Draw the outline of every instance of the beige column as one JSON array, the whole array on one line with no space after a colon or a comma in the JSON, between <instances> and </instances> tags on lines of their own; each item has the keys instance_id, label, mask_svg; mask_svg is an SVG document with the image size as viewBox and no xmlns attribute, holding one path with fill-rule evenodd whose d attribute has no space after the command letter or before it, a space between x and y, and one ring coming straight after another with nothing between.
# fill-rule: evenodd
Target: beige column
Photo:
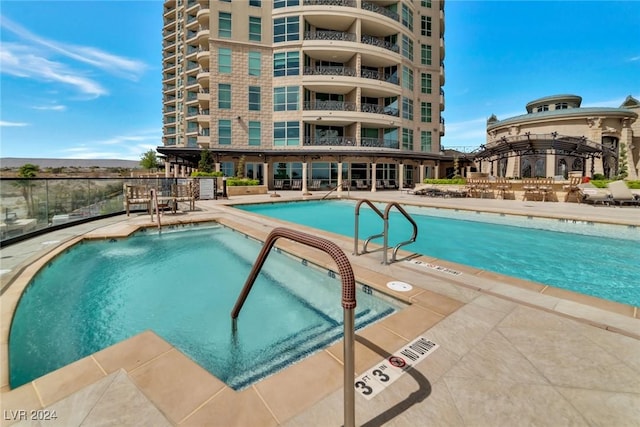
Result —
<instances>
[{"instance_id":1,"label":"beige column","mask_svg":"<svg viewBox=\"0 0 640 427\"><path fill-rule=\"evenodd\" d=\"M170 162L166 162L165 165L165 178L170 178L170 174L171 164Z\"/></svg>"},{"instance_id":2,"label":"beige column","mask_svg":"<svg viewBox=\"0 0 640 427\"><path fill-rule=\"evenodd\" d=\"M221 168L221 163L219 162L217 162L214 164L215 172L220 172Z\"/></svg>"},{"instance_id":3,"label":"beige column","mask_svg":"<svg viewBox=\"0 0 640 427\"><path fill-rule=\"evenodd\" d=\"M342 197L342 162L338 162L337 167L337 193L338 197Z\"/></svg>"},{"instance_id":4,"label":"beige column","mask_svg":"<svg viewBox=\"0 0 640 427\"><path fill-rule=\"evenodd\" d=\"M552 150L548 150L546 156L546 177L553 177L556 175L555 170L555 154L552 154Z\"/></svg>"},{"instance_id":5,"label":"beige column","mask_svg":"<svg viewBox=\"0 0 640 427\"><path fill-rule=\"evenodd\" d=\"M404 185L404 166L401 162L399 165L398 173L399 171L398 182L398 187L401 191L403 189Z\"/></svg>"},{"instance_id":6,"label":"beige column","mask_svg":"<svg viewBox=\"0 0 640 427\"><path fill-rule=\"evenodd\" d=\"M307 162L303 162L302 165L302 194L305 195L309 195L310 193L308 192L307 183Z\"/></svg>"},{"instance_id":7,"label":"beige column","mask_svg":"<svg viewBox=\"0 0 640 427\"><path fill-rule=\"evenodd\" d=\"M175 164L173 168L173 172L174 178L178 178L179 176L179 165L177 164Z\"/></svg>"},{"instance_id":8,"label":"beige column","mask_svg":"<svg viewBox=\"0 0 640 427\"><path fill-rule=\"evenodd\" d=\"M419 183L422 184L425 178L425 166L424 164L420 164L419 167Z\"/></svg>"},{"instance_id":9,"label":"beige column","mask_svg":"<svg viewBox=\"0 0 640 427\"><path fill-rule=\"evenodd\" d=\"M435 179L439 179L440 177L440 161L436 161L435 167L434 170L434 177Z\"/></svg>"},{"instance_id":10,"label":"beige column","mask_svg":"<svg viewBox=\"0 0 640 427\"><path fill-rule=\"evenodd\" d=\"M268 189L270 181L269 172L269 163L265 161L263 164L263 185L267 186Z\"/></svg>"},{"instance_id":11,"label":"beige column","mask_svg":"<svg viewBox=\"0 0 640 427\"><path fill-rule=\"evenodd\" d=\"M371 192L376 192L376 163L372 163L371 166Z\"/></svg>"}]
</instances>

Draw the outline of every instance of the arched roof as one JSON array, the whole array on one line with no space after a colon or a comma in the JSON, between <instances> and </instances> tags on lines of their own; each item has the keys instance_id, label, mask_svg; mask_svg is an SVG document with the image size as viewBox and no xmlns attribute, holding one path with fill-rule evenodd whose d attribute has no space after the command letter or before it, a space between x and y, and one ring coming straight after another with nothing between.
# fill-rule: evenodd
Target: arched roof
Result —
<instances>
[{"instance_id":1,"label":"arched roof","mask_svg":"<svg viewBox=\"0 0 640 427\"><path fill-rule=\"evenodd\" d=\"M582 158L593 157L600 157L604 155L608 155L617 156L612 150L598 143L589 140L584 137L566 136L560 135L556 133L546 134L527 134L508 137L503 137L499 140L486 145L481 145L479 152L475 153L474 160L495 160L499 158L538 154L547 154L549 149L553 149L556 153L560 153Z\"/></svg>"},{"instance_id":2,"label":"arched roof","mask_svg":"<svg viewBox=\"0 0 640 427\"><path fill-rule=\"evenodd\" d=\"M487 125L487 131L507 125L518 123L523 123L539 121L544 119L555 118L589 117L594 116L613 116L637 118L638 114L631 110L622 108L600 107L588 107L586 108L575 108L545 111L530 113L512 117L498 121L493 121Z\"/></svg>"},{"instance_id":3,"label":"arched roof","mask_svg":"<svg viewBox=\"0 0 640 427\"><path fill-rule=\"evenodd\" d=\"M526 109L530 114L536 106L554 103L565 102L569 103L575 106L574 108L579 108L583 98L577 95L567 94L559 94L545 97L534 100L530 102L526 105Z\"/></svg>"}]
</instances>

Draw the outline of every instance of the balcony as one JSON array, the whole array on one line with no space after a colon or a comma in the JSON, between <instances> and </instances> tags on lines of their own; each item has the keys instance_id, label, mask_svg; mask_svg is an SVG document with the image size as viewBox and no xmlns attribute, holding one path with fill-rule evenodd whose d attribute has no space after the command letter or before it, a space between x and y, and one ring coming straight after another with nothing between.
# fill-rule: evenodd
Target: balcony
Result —
<instances>
[{"instance_id":1,"label":"balcony","mask_svg":"<svg viewBox=\"0 0 640 427\"><path fill-rule=\"evenodd\" d=\"M360 107L360 111L365 113L382 114L397 117L399 116L399 110L396 108L374 104L363 103Z\"/></svg>"},{"instance_id":2,"label":"balcony","mask_svg":"<svg viewBox=\"0 0 640 427\"><path fill-rule=\"evenodd\" d=\"M210 111L207 109L203 109L198 112L196 119L197 121L200 125L206 124L209 124L210 120Z\"/></svg>"},{"instance_id":3,"label":"balcony","mask_svg":"<svg viewBox=\"0 0 640 427\"><path fill-rule=\"evenodd\" d=\"M356 138L349 136L323 137L318 138L310 136L305 136L304 140L303 145L308 146L349 146L351 147L356 146Z\"/></svg>"},{"instance_id":4,"label":"balcony","mask_svg":"<svg viewBox=\"0 0 640 427\"><path fill-rule=\"evenodd\" d=\"M440 84L442 87L445 83L445 70L444 63L441 63L440 66Z\"/></svg>"},{"instance_id":5,"label":"balcony","mask_svg":"<svg viewBox=\"0 0 640 427\"><path fill-rule=\"evenodd\" d=\"M399 85L399 81L397 75L386 74L378 71L372 70L363 69L361 72L361 78L373 79L397 85Z\"/></svg>"},{"instance_id":6,"label":"balcony","mask_svg":"<svg viewBox=\"0 0 640 427\"><path fill-rule=\"evenodd\" d=\"M195 15L188 15L186 21L186 28L196 28L198 25L198 21Z\"/></svg>"},{"instance_id":7,"label":"balcony","mask_svg":"<svg viewBox=\"0 0 640 427\"><path fill-rule=\"evenodd\" d=\"M305 31L303 36L304 40L319 40L340 41L344 41L355 42L357 38L355 33L342 32L338 31Z\"/></svg>"},{"instance_id":8,"label":"balcony","mask_svg":"<svg viewBox=\"0 0 640 427\"><path fill-rule=\"evenodd\" d=\"M440 111L444 111L445 109L445 105L444 90L442 89L440 89Z\"/></svg>"},{"instance_id":9,"label":"balcony","mask_svg":"<svg viewBox=\"0 0 640 427\"><path fill-rule=\"evenodd\" d=\"M165 104L170 103L175 103L176 99L176 96L171 95L169 96L165 96L163 100L163 101Z\"/></svg>"},{"instance_id":10,"label":"balcony","mask_svg":"<svg viewBox=\"0 0 640 427\"><path fill-rule=\"evenodd\" d=\"M398 53L400 52L399 46L383 39L382 39L367 35L361 35L361 41L362 43L382 48Z\"/></svg>"},{"instance_id":11,"label":"balcony","mask_svg":"<svg viewBox=\"0 0 640 427\"><path fill-rule=\"evenodd\" d=\"M400 16L395 12L391 10L373 3L363 1L361 5L362 9L383 15L388 17L400 23Z\"/></svg>"},{"instance_id":12,"label":"balcony","mask_svg":"<svg viewBox=\"0 0 640 427\"><path fill-rule=\"evenodd\" d=\"M199 2L196 0L188 0L186 6L186 10L188 11L190 10L196 6L198 6Z\"/></svg>"},{"instance_id":13,"label":"balcony","mask_svg":"<svg viewBox=\"0 0 640 427\"><path fill-rule=\"evenodd\" d=\"M210 75L209 68L201 68L196 76L198 84L199 84L204 87L209 87L209 81Z\"/></svg>"},{"instance_id":14,"label":"balcony","mask_svg":"<svg viewBox=\"0 0 640 427\"><path fill-rule=\"evenodd\" d=\"M396 140L378 138L362 137L360 140L360 146L365 147L382 148L399 149L399 142Z\"/></svg>"},{"instance_id":15,"label":"balcony","mask_svg":"<svg viewBox=\"0 0 640 427\"><path fill-rule=\"evenodd\" d=\"M210 53L208 50L200 49L199 50L197 54L197 61L202 65L208 66L209 65Z\"/></svg>"},{"instance_id":16,"label":"balcony","mask_svg":"<svg viewBox=\"0 0 640 427\"><path fill-rule=\"evenodd\" d=\"M442 116L440 119L440 136L444 136L445 134L445 120Z\"/></svg>"},{"instance_id":17,"label":"balcony","mask_svg":"<svg viewBox=\"0 0 640 427\"><path fill-rule=\"evenodd\" d=\"M304 101L303 106L303 110L313 110L336 111L356 111L356 103L352 102L334 101L329 100L327 101L316 100L314 101Z\"/></svg>"},{"instance_id":18,"label":"balcony","mask_svg":"<svg viewBox=\"0 0 640 427\"><path fill-rule=\"evenodd\" d=\"M352 67L336 66L317 66L313 67L309 66L305 66L303 70L303 75L314 75L337 76L348 76L355 77L357 74L356 69Z\"/></svg>"},{"instance_id":19,"label":"balcony","mask_svg":"<svg viewBox=\"0 0 640 427\"><path fill-rule=\"evenodd\" d=\"M210 100L210 94L208 88L202 90L198 92L197 97L198 100L200 104L208 104Z\"/></svg>"},{"instance_id":20,"label":"balcony","mask_svg":"<svg viewBox=\"0 0 640 427\"><path fill-rule=\"evenodd\" d=\"M208 6L207 8L200 9L197 13L197 19L200 24L209 27L209 20L210 14Z\"/></svg>"},{"instance_id":21,"label":"balcony","mask_svg":"<svg viewBox=\"0 0 640 427\"><path fill-rule=\"evenodd\" d=\"M202 45L204 45L206 41L208 43L210 32L208 28L201 28L199 32L198 30L197 36L198 42Z\"/></svg>"},{"instance_id":22,"label":"balcony","mask_svg":"<svg viewBox=\"0 0 640 427\"><path fill-rule=\"evenodd\" d=\"M304 6L335 6L352 7L356 7L356 0L304 0Z\"/></svg>"}]
</instances>

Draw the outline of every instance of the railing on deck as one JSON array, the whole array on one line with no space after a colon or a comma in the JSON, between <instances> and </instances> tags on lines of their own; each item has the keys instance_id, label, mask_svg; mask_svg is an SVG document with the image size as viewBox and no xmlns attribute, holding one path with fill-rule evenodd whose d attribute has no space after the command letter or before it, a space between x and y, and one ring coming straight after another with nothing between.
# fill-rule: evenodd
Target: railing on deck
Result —
<instances>
[{"instance_id":1,"label":"railing on deck","mask_svg":"<svg viewBox=\"0 0 640 427\"><path fill-rule=\"evenodd\" d=\"M125 213L124 186L129 185L143 186L156 189L159 196L169 196L173 184L187 180L187 178L167 178L163 177L141 178L32 178L28 179L12 178L0 178L0 200L2 200L0 215L0 246L5 246L21 240L27 236L93 220ZM217 183L214 187L214 199L217 192ZM143 210L145 206L135 206Z\"/></svg>"}]
</instances>

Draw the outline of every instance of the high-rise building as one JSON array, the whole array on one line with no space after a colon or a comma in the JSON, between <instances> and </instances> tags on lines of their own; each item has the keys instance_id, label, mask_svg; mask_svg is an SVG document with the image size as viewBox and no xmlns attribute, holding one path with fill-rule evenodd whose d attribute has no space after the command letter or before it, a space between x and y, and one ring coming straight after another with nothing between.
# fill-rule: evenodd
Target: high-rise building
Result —
<instances>
[{"instance_id":1,"label":"high-rise building","mask_svg":"<svg viewBox=\"0 0 640 427\"><path fill-rule=\"evenodd\" d=\"M157 150L166 156L167 174L180 176L197 167L203 149L211 152L216 168L229 176L242 175L260 180L271 187L276 179L286 185L302 179L303 190L313 180L327 189L341 185L363 185L374 190L383 186L408 186L424 178L440 176L441 138L444 134L444 121L441 114L444 109L444 0L169 0L164 2L163 51L163 146Z\"/></svg>"}]
</instances>

